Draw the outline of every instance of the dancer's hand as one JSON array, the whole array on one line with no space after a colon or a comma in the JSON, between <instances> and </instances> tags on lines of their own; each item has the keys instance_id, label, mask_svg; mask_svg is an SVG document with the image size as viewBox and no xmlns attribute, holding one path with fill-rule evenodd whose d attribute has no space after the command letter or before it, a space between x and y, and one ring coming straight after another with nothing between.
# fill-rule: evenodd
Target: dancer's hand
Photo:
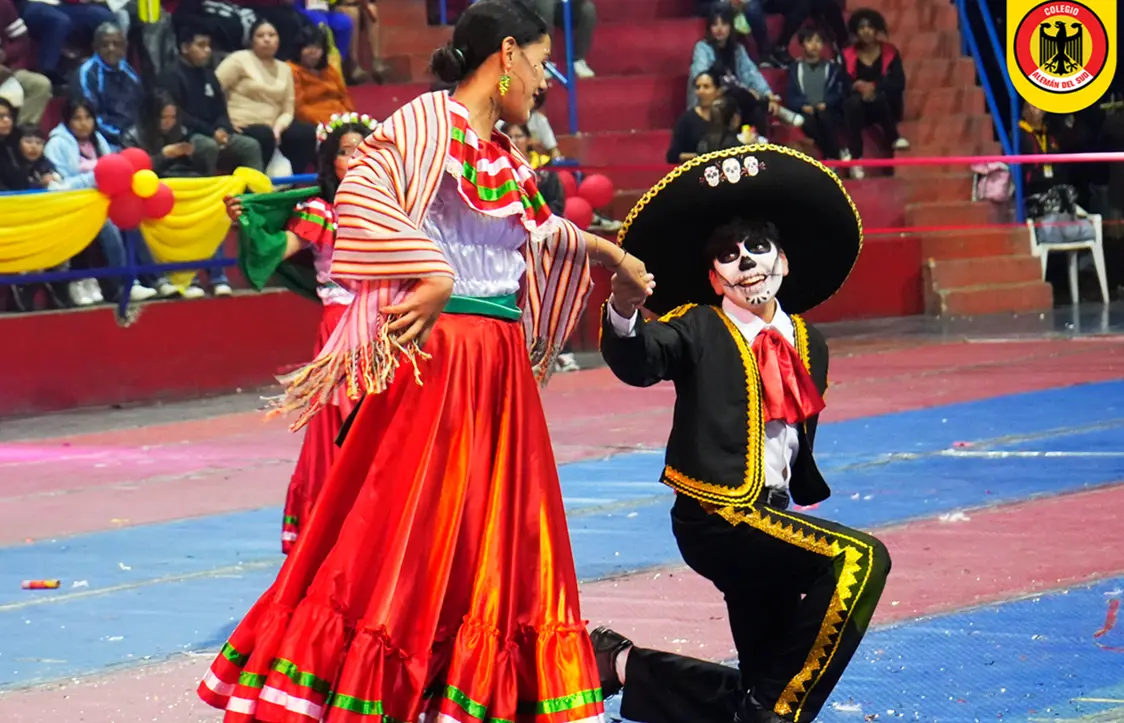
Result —
<instances>
[{"instance_id":1,"label":"dancer's hand","mask_svg":"<svg viewBox=\"0 0 1124 723\"><path fill-rule=\"evenodd\" d=\"M611 281L613 308L624 317L631 317L638 307L643 306L656 287L654 276L647 271L645 266L641 260L627 253L616 269Z\"/></svg>"},{"instance_id":2,"label":"dancer's hand","mask_svg":"<svg viewBox=\"0 0 1124 723\"><path fill-rule=\"evenodd\" d=\"M415 340L420 347L424 345L453 290L453 279L443 276L421 278L402 303L386 307L383 311L387 316L400 316L388 325L388 331L397 342L404 345Z\"/></svg>"},{"instance_id":3,"label":"dancer's hand","mask_svg":"<svg viewBox=\"0 0 1124 723\"><path fill-rule=\"evenodd\" d=\"M231 221L237 222L243 212L241 201L239 197L233 196L225 196L223 200L226 207L227 214Z\"/></svg>"}]
</instances>

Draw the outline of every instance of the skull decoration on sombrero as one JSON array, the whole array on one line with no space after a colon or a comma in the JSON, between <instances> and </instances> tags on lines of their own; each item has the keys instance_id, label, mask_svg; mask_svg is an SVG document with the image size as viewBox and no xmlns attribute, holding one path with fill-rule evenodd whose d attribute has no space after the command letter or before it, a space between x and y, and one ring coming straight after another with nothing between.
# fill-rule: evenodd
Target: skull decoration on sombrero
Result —
<instances>
[{"instance_id":1,"label":"skull decoration on sombrero","mask_svg":"<svg viewBox=\"0 0 1124 723\"><path fill-rule=\"evenodd\" d=\"M788 261L788 274L776 295L786 310L793 313L803 312L827 300L842 286L857 259L862 243L861 217L839 178L822 163L791 149L768 143L723 150L697 157L673 170L638 201L624 222L618 238L625 249L643 260L660 283L646 306L659 315L687 302L705 304L717 300L707 274L714 260L705 257L704 248L713 230L734 219L772 223L779 230L779 245Z\"/></svg>"}]
</instances>

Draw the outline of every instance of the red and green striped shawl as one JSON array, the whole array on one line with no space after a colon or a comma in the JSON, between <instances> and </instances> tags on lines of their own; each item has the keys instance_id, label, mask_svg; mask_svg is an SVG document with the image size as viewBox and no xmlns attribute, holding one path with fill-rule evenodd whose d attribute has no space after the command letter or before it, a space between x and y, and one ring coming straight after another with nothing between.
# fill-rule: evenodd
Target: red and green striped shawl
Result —
<instances>
[{"instance_id":1,"label":"red and green striped shawl","mask_svg":"<svg viewBox=\"0 0 1124 723\"><path fill-rule=\"evenodd\" d=\"M535 173L501 133L495 132L490 140L483 143L469 127L467 109L444 92L420 95L374 129L357 151L334 199L339 223L333 257L332 277L353 282L358 294L316 361L282 378L287 394L274 410L300 412L293 429L303 426L341 384L351 399L386 389L403 357L412 364L421 350L401 347L388 337L380 308L400 301L417 278L454 275L439 246L420 230L444 172L456 176L461 196L472 209L496 217L518 216L529 233L525 253L528 271L520 296L531 361L538 379L545 384L556 356L575 327L591 289L590 268L583 233L567 220L552 215L538 190Z\"/></svg>"}]
</instances>

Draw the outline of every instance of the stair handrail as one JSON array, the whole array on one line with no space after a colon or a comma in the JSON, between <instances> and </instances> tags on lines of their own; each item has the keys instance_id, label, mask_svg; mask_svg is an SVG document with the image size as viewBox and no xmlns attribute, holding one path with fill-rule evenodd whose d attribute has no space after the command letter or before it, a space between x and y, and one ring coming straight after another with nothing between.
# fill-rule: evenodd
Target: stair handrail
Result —
<instances>
[{"instance_id":1,"label":"stair handrail","mask_svg":"<svg viewBox=\"0 0 1124 723\"><path fill-rule=\"evenodd\" d=\"M1000 144L1005 156L1017 156L1020 150L1018 121L1020 117L1020 99L1006 70L1006 58L1005 45L1001 43L998 37L987 0L970 0L980 14L991 50L1000 68L1004 69L1003 78L1010 109L1010 129L1005 127L997 98L991 86L981 52L981 47L974 34L968 14L969 0L955 0L960 22L960 32L968 47L968 51L974 62L989 111L992 116ZM1024 193L1021 167L1017 164L1008 164L1014 188L1015 212L1019 224L1025 220Z\"/></svg>"},{"instance_id":2,"label":"stair handrail","mask_svg":"<svg viewBox=\"0 0 1124 723\"><path fill-rule=\"evenodd\" d=\"M568 97L568 118L571 135L579 133L577 111L577 84L574 70L572 0L561 0L563 7L563 18L564 40L566 55L566 71L564 75L553 62L546 62L546 72L566 89ZM443 26L448 24L447 0L439 0L439 22Z\"/></svg>"}]
</instances>

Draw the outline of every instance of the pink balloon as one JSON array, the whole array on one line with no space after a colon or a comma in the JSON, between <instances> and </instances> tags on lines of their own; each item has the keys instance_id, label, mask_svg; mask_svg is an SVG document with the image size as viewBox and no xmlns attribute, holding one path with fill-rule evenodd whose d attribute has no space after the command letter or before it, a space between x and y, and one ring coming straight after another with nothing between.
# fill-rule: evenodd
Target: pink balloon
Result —
<instances>
[{"instance_id":1,"label":"pink balloon","mask_svg":"<svg viewBox=\"0 0 1124 723\"><path fill-rule=\"evenodd\" d=\"M127 148L119 153L131 166L134 172L144 170L152 170L152 164L150 156L144 151L138 148Z\"/></svg>"},{"instance_id":2,"label":"pink balloon","mask_svg":"<svg viewBox=\"0 0 1124 723\"><path fill-rule=\"evenodd\" d=\"M159 219L168 215L174 207L175 200L173 192L166 184L160 183L156 192L153 196L143 200L144 213L144 217L148 219Z\"/></svg>"},{"instance_id":3,"label":"pink balloon","mask_svg":"<svg viewBox=\"0 0 1124 723\"><path fill-rule=\"evenodd\" d=\"M559 180L563 188L565 197L568 198L578 195L578 186L574 175L570 171L562 170L557 172Z\"/></svg>"},{"instance_id":4,"label":"pink balloon","mask_svg":"<svg viewBox=\"0 0 1124 723\"><path fill-rule=\"evenodd\" d=\"M144 201L130 191L117 195L111 199L108 210L108 219L120 229L126 230L137 228L144 217Z\"/></svg>"},{"instance_id":5,"label":"pink balloon","mask_svg":"<svg viewBox=\"0 0 1124 723\"><path fill-rule=\"evenodd\" d=\"M129 161L119 154L110 154L99 159L94 169L95 182L99 191L106 195L113 197L130 189L133 175L135 171Z\"/></svg>"},{"instance_id":6,"label":"pink balloon","mask_svg":"<svg viewBox=\"0 0 1124 723\"><path fill-rule=\"evenodd\" d=\"M566 198L564 212L564 216L573 223L580 229L585 230L591 225L593 218L593 208L587 200L578 196Z\"/></svg>"},{"instance_id":7,"label":"pink balloon","mask_svg":"<svg viewBox=\"0 0 1124 723\"><path fill-rule=\"evenodd\" d=\"M607 176L600 174L593 174L585 177L579 189L579 195L590 203L593 208L602 208L609 205L613 200L614 190L612 182Z\"/></svg>"}]
</instances>

